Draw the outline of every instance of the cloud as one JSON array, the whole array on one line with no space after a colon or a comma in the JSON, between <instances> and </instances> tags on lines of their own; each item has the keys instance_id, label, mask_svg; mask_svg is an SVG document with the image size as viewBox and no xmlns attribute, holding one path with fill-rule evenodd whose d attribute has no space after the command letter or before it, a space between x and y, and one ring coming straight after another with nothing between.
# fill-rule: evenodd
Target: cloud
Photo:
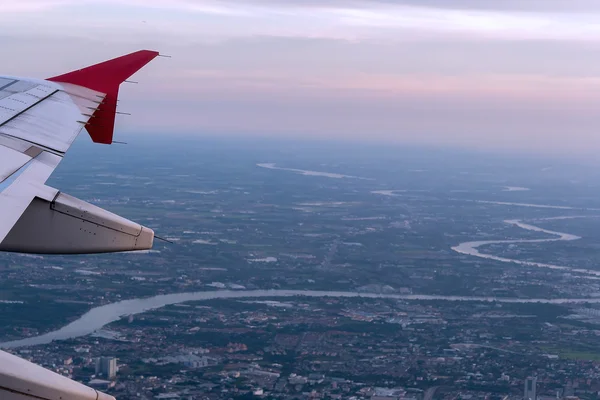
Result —
<instances>
[{"instance_id":1,"label":"cloud","mask_svg":"<svg viewBox=\"0 0 600 400\"><path fill-rule=\"evenodd\" d=\"M2 73L44 78L142 48L158 49L174 58L156 60L136 77L140 84L123 86L120 108L134 116L119 119L118 132L168 132L288 135L379 140L494 147L589 152L600 145L596 129L600 121L595 105L600 103L600 8L582 1L482 0L313 1L103 0L22 0L17 3L0 0L0 46L3 50Z\"/></svg>"},{"instance_id":2,"label":"cloud","mask_svg":"<svg viewBox=\"0 0 600 400\"><path fill-rule=\"evenodd\" d=\"M118 31L137 29L133 33L142 34L150 28L138 26L123 28L125 21L140 23L138 16L153 10L163 10L164 14L149 14L149 25L155 30L185 37L235 37L255 35L265 35L289 37L325 37L350 40L374 39L395 41L418 40L430 35L444 35L451 34L466 40L499 39L532 40L570 40L591 41L600 40L600 6L584 0L554 1L521 0L517 1L460 0L450 2L441 0L357 1L331 1L306 3L273 1L159 0L68 0L58 1L22 0L17 3L0 0L3 25L15 23L10 13L50 9L57 13L55 18L40 19L39 23L73 31L73 27L92 29L96 26L111 26ZM113 21L86 13L86 6L110 10ZM572 4L571 9L557 6L566 3ZM564 8L566 12L558 13L554 11ZM213 16L211 21L202 16ZM75 13L78 18L69 18ZM590 11L586 15L582 10ZM132 7L138 11L131 12Z\"/></svg>"},{"instance_id":3,"label":"cloud","mask_svg":"<svg viewBox=\"0 0 600 400\"><path fill-rule=\"evenodd\" d=\"M406 6L443 9L500 11L531 11L543 13L550 12L578 12L600 11L600 3L596 0L451 0L307 0L300 1L295 0L228 0L224 1L208 0L21 0L17 2L10 0L0 0L0 11L31 11L71 5L98 3L121 5L130 5L168 9L174 9L221 14L237 13L235 9L306 9L336 8L341 9L368 9L372 7L387 6L387 7Z\"/></svg>"},{"instance_id":4,"label":"cloud","mask_svg":"<svg viewBox=\"0 0 600 400\"><path fill-rule=\"evenodd\" d=\"M59 0L31 0L17 1L17 2L10 0L0 0L0 12L5 13L37 12L56 8L57 7L73 4L73 1L67 0L63 1Z\"/></svg>"},{"instance_id":5,"label":"cloud","mask_svg":"<svg viewBox=\"0 0 600 400\"><path fill-rule=\"evenodd\" d=\"M595 0L454 0L450 1L444 0L391 0L387 1L383 0L385 2L395 4L401 4L440 8L445 8L467 10L494 10L517 11L552 12L577 12L600 11L600 3Z\"/></svg>"}]
</instances>

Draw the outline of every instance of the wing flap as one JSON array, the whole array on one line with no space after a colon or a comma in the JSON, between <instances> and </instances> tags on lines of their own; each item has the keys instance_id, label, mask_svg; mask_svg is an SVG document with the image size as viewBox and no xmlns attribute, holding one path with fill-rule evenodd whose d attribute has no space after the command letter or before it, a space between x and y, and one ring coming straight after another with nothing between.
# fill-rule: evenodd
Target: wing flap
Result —
<instances>
[{"instance_id":1,"label":"wing flap","mask_svg":"<svg viewBox=\"0 0 600 400\"><path fill-rule=\"evenodd\" d=\"M22 167L0 186L0 231L0 242L2 242L25 211L34 198L42 196L48 197L48 188L44 184L62 158L48 152L43 152L36 157L32 159Z\"/></svg>"},{"instance_id":2,"label":"wing flap","mask_svg":"<svg viewBox=\"0 0 600 400\"><path fill-rule=\"evenodd\" d=\"M23 153L2 145L0 145L0 160L3 160L0 164L0 187L5 180L12 175L27 163L31 160L31 157Z\"/></svg>"}]
</instances>

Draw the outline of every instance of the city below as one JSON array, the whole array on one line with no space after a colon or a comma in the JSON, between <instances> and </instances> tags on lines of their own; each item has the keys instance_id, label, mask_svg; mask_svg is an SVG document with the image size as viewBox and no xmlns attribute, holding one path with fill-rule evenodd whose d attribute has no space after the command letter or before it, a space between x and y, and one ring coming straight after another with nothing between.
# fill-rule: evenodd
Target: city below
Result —
<instances>
[{"instance_id":1,"label":"city below","mask_svg":"<svg viewBox=\"0 0 600 400\"><path fill-rule=\"evenodd\" d=\"M594 171L555 160L436 149L343 145L321 142L278 142L151 138L128 146L97 147L80 140L48 182L73 195L148 226L172 243L156 241L153 251L75 257L1 254L0 307L0 348L122 399L289 399L506 400L600 400L600 175Z\"/></svg>"}]
</instances>

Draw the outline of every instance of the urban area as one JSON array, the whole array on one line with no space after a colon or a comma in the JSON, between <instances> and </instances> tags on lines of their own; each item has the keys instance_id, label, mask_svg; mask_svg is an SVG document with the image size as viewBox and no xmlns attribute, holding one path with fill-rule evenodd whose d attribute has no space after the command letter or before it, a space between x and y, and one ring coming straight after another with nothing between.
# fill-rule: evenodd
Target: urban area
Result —
<instances>
[{"instance_id":1,"label":"urban area","mask_svg":"<svg viewBox=\"0 0 600 400\"><path fill-rule=\"evenodd\" d=\"M510 160L467 157L457 154L394 152L382 148L375 159L364 159L351 153L297 148L278 152L268 147L188 142L194 156L181 151L182 144L163 143L160 161L150 151L157 143L142 144L135 155L124 159L118 151L99 158L93 168L80 168L96 149L84 146L66 160L54 178L66 192L148 226L171 243L157 241L153 250L141 253L89 256L0 255L0 316L0 348L122 399L309 399L504 400L599 399L600 387L600 261L599 198L578 171L561 168L561 180L548 174L544 160L519 165ZM567 190L576 175L581 183L578 190Z\"/></svg>"}]
</instances>

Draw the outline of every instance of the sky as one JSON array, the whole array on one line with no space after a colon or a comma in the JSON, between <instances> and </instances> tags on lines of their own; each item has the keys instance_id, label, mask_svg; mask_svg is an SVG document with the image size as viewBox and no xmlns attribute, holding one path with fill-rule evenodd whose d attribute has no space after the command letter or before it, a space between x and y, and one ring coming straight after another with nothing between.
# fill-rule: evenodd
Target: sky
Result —
<instances>
[{"instance_id":1,"label":"sky","mask_svg":"<svg viewBox=\"0 0 600 400\"><path fill-rule=\"evenodd\" d=\"M509 151L527 151L593 158L600 149L600 21L600 0L141 0L0 0L0 74L45 78L141 49L153 49L173 58L159 58L134 77L139 84L122 87L120 110L134 115L119 118L117 132L205 134L314 138L441 145Z\"/></svg>"}]
</instances>

